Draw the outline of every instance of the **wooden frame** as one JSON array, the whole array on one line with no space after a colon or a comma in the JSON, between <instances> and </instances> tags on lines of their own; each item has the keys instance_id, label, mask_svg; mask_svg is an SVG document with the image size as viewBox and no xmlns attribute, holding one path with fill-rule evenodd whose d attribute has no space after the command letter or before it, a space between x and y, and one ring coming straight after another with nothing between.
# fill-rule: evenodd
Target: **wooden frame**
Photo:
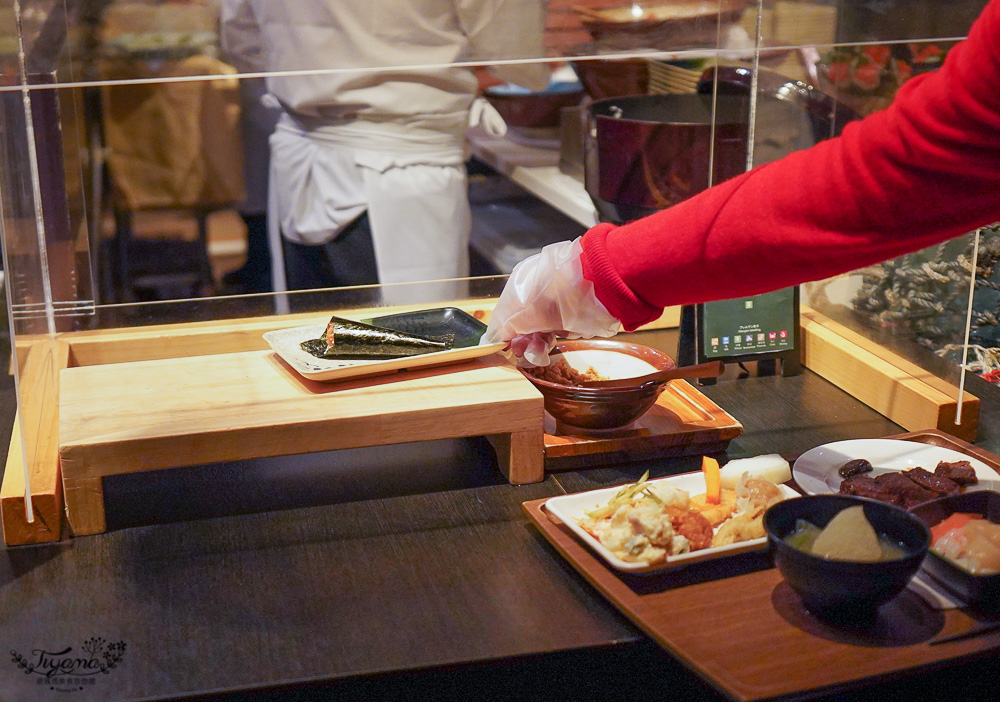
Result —
<instances>
[{"instance_id":1,"label":"wooden frame","mask_svg":"<svg viewBox=\"0 0 1000 702\"><path fill-rule=\"evenodd\" d=\"M977 436L980 400L966 391L963 397L963 410L960 424L956 424L958 389L931 373L812 309L803 306L800 316L803 346L802 357L803 365L828 380L909 431L914 431L934 428L970 442Z\"/></svg>"},{"instance_id":2,"label":"wooden frame","mask_svg":"<svg viewBox=\"0 0 1000 702\"><path fill-rule=\"evenodd\" d=\"M5 542L9 544L27 544L59 541L63 506L63 497L59 463L58 404L60 371L69 365L70 346L63 341L46 339L35 343L27 350L20 377L21 403L15 417L0 496L0 518ZM26 459L29 474L34 521L28 522L25 500L24 463ZM22 442L22 431L34 431L33 437L28 443L29 455L25 456L25 446Z\"/></svg>"}]
</instances>

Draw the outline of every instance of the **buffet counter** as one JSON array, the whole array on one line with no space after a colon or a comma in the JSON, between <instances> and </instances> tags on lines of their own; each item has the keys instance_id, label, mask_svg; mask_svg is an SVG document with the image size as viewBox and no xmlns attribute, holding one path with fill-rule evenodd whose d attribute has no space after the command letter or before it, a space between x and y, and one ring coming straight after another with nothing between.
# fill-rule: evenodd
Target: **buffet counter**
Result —
<instances>
[{"instance_id":1,"label":"buffet counter","mask_svg":"<svg viewBox=\"0 0 1000 702\"><path fill-rule=\"evenodd\" d=\"M210 699L571 699L628 698L726 699L720 692L650 641L568 565L534 528L521 508L525 501L636 480L647 467L654 477L697 469L697 458L678 458L550 474L541 482L517 487L504 480L486 440L464 438L112 476L104 482L108 533L46 545L7 548L0 559L0 583L4 604L2 642L12 657L0 667L2 698L11 701ZM827 441L901 434L902 429L808 370L795 377L725 378L701 391L742 422L746 431L729 445L730 458L775 452L792 456ZM994 633L977 655L948 667L891 680L868 680L850 689L802 690L802 696L847 699L974 699L996 667L1000 635ZM74 676L25 675L21 664L97 639L118 644L105 673L72 683ZM987 399L982 402L979 447L1000 452L1000 405ZM641 342L672 351L671 332L640 332ZM3 428L12 425L13 390L2 394ZM731 618L739 622L738 597L706 605L732 609ZM781 650L746 650L764 666ZM701 631L706 640L740 629Z\"/></svg>"}]
</instances>

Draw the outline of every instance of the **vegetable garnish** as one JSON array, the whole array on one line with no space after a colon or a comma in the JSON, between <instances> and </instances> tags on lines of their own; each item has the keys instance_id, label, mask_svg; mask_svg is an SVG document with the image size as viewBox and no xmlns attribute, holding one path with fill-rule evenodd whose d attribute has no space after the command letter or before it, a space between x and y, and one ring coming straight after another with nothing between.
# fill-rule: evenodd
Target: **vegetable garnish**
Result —
<instances>
[{"instance_id":1,"label":"vegetable garnish","mask_svg":"<svg viewBox=\"0 0 1000 702\"><path fill-rule=\"evenodd\" d=\"M711 504L719 504L721 500L721 482L720 469L718 461L708 456L703 456L702 461L702 470L705 476L706 485L705 502Z\"/></svg>"},{"instance_id":2,"label":"vegetable garnish","mask_svg":"<svg viewBox=\"0 0 1000 702\"><path fill-rule=\"evenodd\" d=\"M602 519L614 513L619 506L630 503L635 497L641 494L643 499L658 504L662 504L662 500L655 493L646 482L650 473L647 469L637 482L622 487L610 501L607 505L585 513L589 517L593 519Z\"/></svg>"}]
</instances>

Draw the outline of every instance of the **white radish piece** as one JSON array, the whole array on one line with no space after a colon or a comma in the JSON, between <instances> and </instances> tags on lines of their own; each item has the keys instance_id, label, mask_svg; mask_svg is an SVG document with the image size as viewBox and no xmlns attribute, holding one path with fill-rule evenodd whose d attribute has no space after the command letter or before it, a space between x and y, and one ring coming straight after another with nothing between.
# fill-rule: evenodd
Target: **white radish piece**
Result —
<instances>
[{"instance_id":1,"label":"white radish piece","mask_svg":"<svg viewBox=\"0 0 1000 702\"><path fill-rule=\"evenodd\" d=\"M829 559L863 562L873 562L881 560L883 554L878 536L865 515L861 505L846 508L836 514L818 536L812 547L812 553Z\"/></svg>"},{"instance_id":2,"label":"white radish piece","mask_svg":"<svg viewBox=\"0 0 1000 702\"><path fill-rule=\"evenodd\" d=\"M734 489L744 473L748 473L753 477L762 478L776 484L786 483L792 478L790 464L778 454L768 454L742 459L733 459L720 469L721 484L724 489Z\"/></svg>"}]
</instances>

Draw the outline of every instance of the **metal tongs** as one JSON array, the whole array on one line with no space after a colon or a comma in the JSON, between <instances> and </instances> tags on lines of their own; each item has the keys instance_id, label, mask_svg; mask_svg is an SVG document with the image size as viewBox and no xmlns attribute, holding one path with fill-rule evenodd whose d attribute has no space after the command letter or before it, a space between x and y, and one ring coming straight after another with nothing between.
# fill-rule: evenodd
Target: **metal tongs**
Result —
<instances>
[{"instance_id":1,"label":"metal tongs","mask_svg":"<svg viewBox=\"0 0 1000 702\"><path fill-rule=\"evenodd\" d=\"M598 389L607 388L612 389L631 388L637 388L653 383L658 384L677 379L712 378L721 376L725 369L725 364L719 360L700 364L657 371L647 375L621 379L590 381L583 381L577 384L581 387Z\"/></svg>"}]
</instances>

